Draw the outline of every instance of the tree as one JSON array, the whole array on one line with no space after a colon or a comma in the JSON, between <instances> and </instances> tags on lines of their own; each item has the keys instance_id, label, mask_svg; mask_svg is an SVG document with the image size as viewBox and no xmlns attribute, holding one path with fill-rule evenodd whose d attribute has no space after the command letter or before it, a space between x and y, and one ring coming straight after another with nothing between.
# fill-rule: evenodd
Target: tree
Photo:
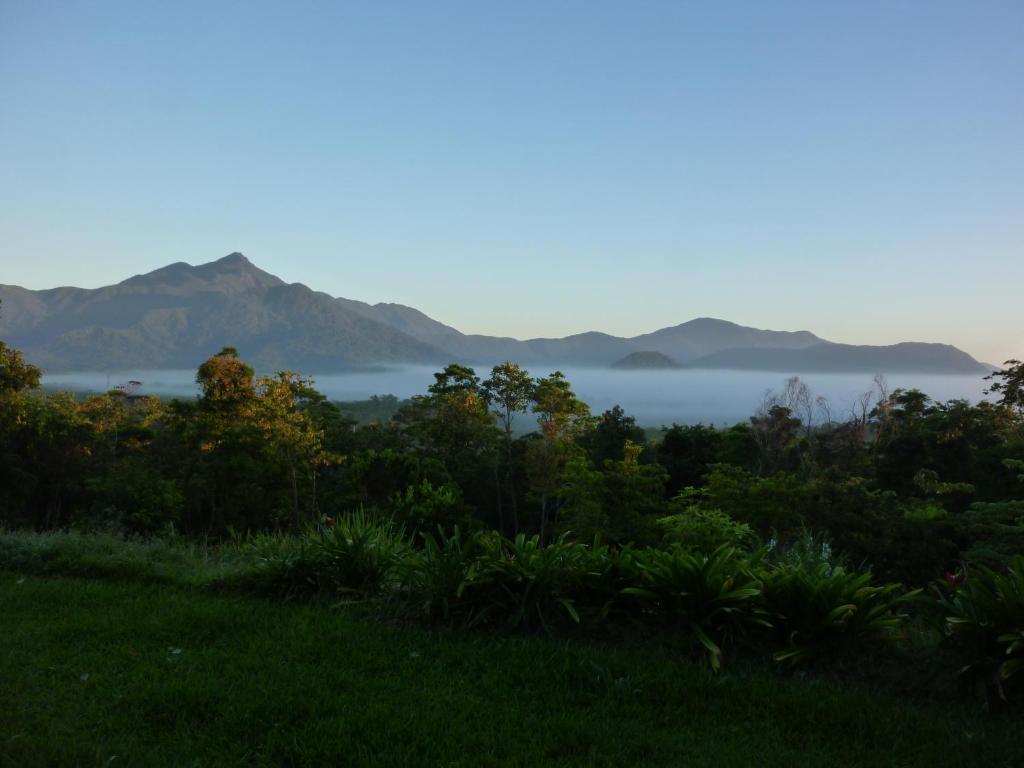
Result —
<instances>
[{"instance_id":1,"label":"tree","mask_svg":"<svg viewBox=\"0 0 1024 768\"><path fill-rule=\"evenodd\" d=\"M256 406L254 416L262 435L266 462L277 461L284 464L291 488L292 521L297 528L301 522L299 491L299 475L301 470L310 486L310 518L317 514L316 493L316 480L318 467L334 459L323 451L323 432L308 415L304 404L321 402L325 398L312 387L312 381L290 371L282 371L271 377L263 377L256 382Z\"/></svg>"},{"instance_id":2,"label":"tree","mask_svg":"<svg viewBox=\"0 0 1024 768\"><path fill-rule=\"evenodd\" d=\"M428 395L415 397L395 416L412 442L413 448L441 461L462 489L468 502L479 508L486 505L494 492L497 476L497 427L478 377L473 369L453 363L434 375L435 381L428 389Z\"/></svg>"},{"instance_id":3,"label":"tree","mask_svg":"<svg viewBox=\"0 0 1024 768\"><path fill-rule=\"evenodd\" d=\"M20 351L8 346L0 340L0 396L28 389L34 389L39 387L41 372L39 368L25 362Z\"/></svg>"},{"instance_id":4,"label":"tree","mask_svg":"<svg viewBox=\"0 0 1024 768\"><path fill-rule=\"evenodd\" d=\"M658 462L667 470L669 476L667 490L669 496L674 496L683 489L691 486L695 487L703 484L710 465L722 460L719 456L725 435L714 427L701 424L691 425L683 425L673 424L671 428L663 429L661 441L656 445Z\"/></svg>"},{"instance_id":5,"label":"tree","mask_svg":"<svg viewBox=\"0 0 1024 768\"><path fill-rule=\"evenodd\" d=\"M512 433L515 416L526 411L529 405L534 385L527 371L517 364L510 362L506 362L492 367L491 376L483 382L483 390L486 401L497 416L504 430L505 454L504 481L498 495L498 509L499 527L504 531L505 526L503 496L507 494L510 504L513 535L519 531L518 512L513 477Z\"/></svg>"},{"instance_id":6,"label":"tree","mask_svg":"<svg viewBox=\"0 0 1024 768\"><path fill-rule=\"evenodd\" d=\"M620 460L605 460L602 478L605 514L608 523L607 536L609 540L624 543L652 544L656 542L656 521L666 512L665 487L668 475L659 464L644 464L639 461L644 446L627 440L623 448L623 454Z\"/></svg>"},{"instance_id":7,"label":"tree","mask_svg":"<svg viewBox=\"0 0 1024 768\"><path fill-rule=\"evenodd\" d=\"M196 380L202 390L202 406L207 411L219 411L226 415L244 408L251 403L254 396L254 369L240 360L237 351L234 347L224 347L221 351L201 364L197 372Z\"/></svg>"},{"instance_id":8,"label":"tree","mask_svg":"<svg viewBox=\"0 0 1024 768\"><path fill-rule=\"evenodd\" d=\"M1015 359L1011 359L1004 362L1006 368L994 372L983 379L994 381L984 393L989 394L999 394L999 404L1015 410L1024 417L1024 363Z\"/></svg>"},{"instance_id":9,"label":"tree","mask_svg":"<svg viewBox=\"0 0 1024 768\"><path fill-rule=\"evenodd\" d=\"M592 422L589 407L577 397L563 373L556 371L549 376L537 380L533 392L533 410L537 415L540 428L540 437L529 444L527 452L527 469L532 489L539 500L540 510L540 537L544 540L552 520L558 509L558 489L564 472L569 463L581 449L575 441L589 429Z\"/></svg>"},{"instance_id":10,"label":"tree","mask_svg":"<svg viewBox=\"0 0 1024 768\"><path fill-rule=\"evenodd\" d=\"M646 443L646 436L643 429L637 425L634 417L626 415L621 406L616 405L611 409L606 411L595 421L593 429L588 432L585 443L594 466L603 467L606 461L621 461L624 457L624 449L628 441L643 447Z\"/></svg>"},{"instance_id":11,"label":"tree","mask_svg":"<svg viewBox=\"0 0 1024 768\"><path fill-rule=\"evenodd\" d=\"M766 410L749 419L760 453L760 473L769 474L777 471L793 469L799 461L798 453L800 420L793 417L791 410L785 406L770 403Z\"/></svg>"},{"instance_id":12,"label":"tree","mask_svg":"<svg viewBox=\"0 0 1024 768\"><path fill-rule=\"evenodd\" d=\"M549 440L578 437L585 433L592 425L589 406L578 398L571 388L570 384L561 371L555 371L550 376L537 380L532 394L533 410L537 415L542 435Z\"/></svg>"},{"instance_id":13,"label":"tree","mask_svg":"<svg viewBox=\"0 0 1024 768\"><path fill-rule=\"evenodd\" d=\"M174 404L169 415L169 425L185 448L183 481L192 502L190 527L216 534L231 528L246 530L301 524L304 497L309 518L317 512L316 485L318 469L333 458L323 448L323 431L309 412L324 400L308 379L286 371L256 379L253 369L239 358L236 349L227 347L201 364L195 377L203 392L196 405Z\"/></svg>"}]
</instances>

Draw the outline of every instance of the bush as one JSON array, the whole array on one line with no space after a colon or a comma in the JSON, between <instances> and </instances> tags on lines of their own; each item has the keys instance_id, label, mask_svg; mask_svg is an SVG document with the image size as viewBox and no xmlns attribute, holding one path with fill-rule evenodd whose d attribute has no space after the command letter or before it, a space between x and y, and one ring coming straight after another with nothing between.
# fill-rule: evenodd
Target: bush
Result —
<instances>
[{"instance_id":1,"label":"bush","mask_svg":"<svg viewBox=\"0 0 1024 768\"><path fill-rule=\"evenodd\" d=\"M899 594L900 585L873 586L870 573L851 573L840 567L832 567L824 562L808 565L798 562L792 562L767 569L762 574L762 599L773 627L772 636L783 647L772 655L776 660L796 663L827 656L832 658L865 651L869 646L894 639L906 616L901 610L904 603L917 593Z\"/></svg>"},{"instance_id":2,"label":"bush","mask_svg":"<svg viewBox=\"0 0 1024 768\"><path fill-rule=\"evenodd\" d=\"M255 567L237 576L240 587L287 595L340 595L363 598L379 594L397 579L398 567L410 549L401 531L389 520L377 520L359 512L333 520L328 518L323 525L310 527L300 536L274 535L259 535L248 541L256 557Z\"/></svg>"},{"instance_id":3,"label":"bush","mask_svg":"<svg viewBox=\"0 0 1024 768\"><path fill-rule=\"evenodd\" d=\"M402 531L389 519L375 520L360 512L337 519L332 525L311 533L319 550L323 572L322 577L336 592L365 597L379 593L396 579L399 564L408 553L409 546Z\"/></svg>"},{"instance_id":4,"label":"bush","mask_svg":"<svg viewBox=\"0 0 1024 768\"><path fill-rule=\"evenodd\" d=\"M320 594L332 591L332 586L325 578L325 564L323 550L319 547L316 535L288 536L287 535L258 535L242 542L241 547L249 550L255 555L253 567L226 580L227 585L262 593L278 594L285 597Z\"/></svg>"},{"instance_id":5,"label":"bush","mask_svg":"<svg viewBox=\"0 0 1024 768\"><path fill-rule=\"evenodd\" d=\"M940 601L946 612L946 624L950 637L969 661L960 672L972 676L983 684L994 688L1002 699L1006 698L1005 685L1019 675L1024 666L1024 556L1017 556L1004 575L980 566L948 595L940 595Z\"/></svg>"},{"instance_id":6,"label":"bush","mask_svg":"<svg viewBox=\"0 0 1024 768\"><path fill-rule=\"evenodd\" d=\"M713 669L719 669L725 645L735 645L752 625L767 625L763 610L759 607L760 586L746 557L733 547L722 546L709 555L697 555L679 547L666 550L647 549L636 553L640 585L624 588L623 594L642 601L650 618L682 629L694 636L703 648Z\"/></svg>"},{"instance_id":7,"label":"bush","mask_svg":"<svg viewBox=\"0 0 1024 768\"><path fill-rule=\"evenodd\" d=\"M421 551L411 551L401 565L402 586L408 601L416 607L416 613L432 618L448 620L459 615L473 614L469 596L464 597L465 589L475 583L479 566L477 555L479 548L479 536L464 537L457 526L452 534L448 536L440 526L436 534L422 533L423 547Z\"/></svg>"},{"instance_id":8,"label":"bush","mask_svg":"<svg viewBox=\"0 0 1024 768\"><path fill-rule=\"evenodd\" d=\"M480 554L463 593L470 597L474 613L472 623L498 625L508 629L543 629L549 632L554 622L580 622L581 616L574 603L576 598L587 591L588 580L597 577L602 572L606 550L600 549L596 552L586 545L569 541L565 534L544 547L537 536L528 538L521 534L511 541L496 534L487 534L479 536Z\"/></svg>"},{"instance_id":9,"label":"bush","mask_svg":"<svg viewBox=\"0 0 1024 768\"><path fill-rule=\"evenodd\" d=\"M660 518L657 522L663 533L663 542L670 544L677 544L689 550L699 552L710 552L723 545L743 548L753 543L756 539L752 530L747 524L737 522L718 509L706 509L696 505L688 507L679 513Z\"/></svg>"}]
</instances>

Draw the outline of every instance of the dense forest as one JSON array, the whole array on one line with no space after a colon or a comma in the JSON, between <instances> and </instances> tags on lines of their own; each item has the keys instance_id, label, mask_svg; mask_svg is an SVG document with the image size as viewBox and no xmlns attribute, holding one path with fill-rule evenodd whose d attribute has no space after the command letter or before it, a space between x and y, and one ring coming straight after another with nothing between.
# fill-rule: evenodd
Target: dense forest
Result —
<instances>
[{"instance_id":1,"label":"dense forest","mask_svg":"<svg viewBox=\"0 0 1024 768\"><path fill-rule=\"evenodd\" d=\"M349 409L327 401L305 377L289 372L260 377L228 347L202 364L196 376L202 394L194 400L165 400L118 389L95 397L40 391L38 370L4 346L0 389L0 521L15 528L107 528L148 535L168 530L211 537L304 527L358 510L392 519L412 533L443 528L495 529L508 536L537 534L543 543L560 536L615 545L679 544L707 551L724 542L744 547L785 545L812 534L855 567L871 568L878 577L919 586L973 563L999 568L1024 549L1024 366L1013 360L990 378L993 401L936 403L917 389L888 392L881 376L850 413L839 415L794 377L747 421L723 430L699 424L663 427L653 438L617 406L595 417L559 371L537 379L513 362L496 366L485 379L456 363L439 372L426 393L402 404L384 397L363 406L377 417L359 425Z\"/></svg>"},{"instance_id":2,"label":"dense forest","mask_svg":"<svg viewBox=\"0 0 1024 768\"><path fill-rule=\"evenodd\" d=\"M134 393L131 385L99 395L43 392L39 370L0 342L0 524L10 530L0 541L0 565L29 571L144 575L163 568L148 542L195 540L219 547L220 555L183 568L179 552L172 569L221 585L229 571L237 586L278 593L379 597L402 614L508 628L550 630L553 625L644 626L684 638L718 670L725 657L758 649L785 663L827 658L870 660L875 644L901 639L925 667L915 687L938 669L959 669L1004 700L1024 665L1024 364L1012 360L988 377L991 400L935 402L917 389L888 391L883 376L842 416L796 377L765 399L750 420L722 429L699 424L643 429L618 406L595 417L560 371L536 378L511 361L495 366L485 379L463 364L447 365L423 394L406 401L383 396L364 403L329 403L305 377L286 371L262 377L227 347L197 368L198 397L166 400ZM102 532L108 540L47 537L18 531ZM949 659L935 639L940 625L952 644ZM904 630L913 614L919 640Z\"/></svg>"}]
</instances>

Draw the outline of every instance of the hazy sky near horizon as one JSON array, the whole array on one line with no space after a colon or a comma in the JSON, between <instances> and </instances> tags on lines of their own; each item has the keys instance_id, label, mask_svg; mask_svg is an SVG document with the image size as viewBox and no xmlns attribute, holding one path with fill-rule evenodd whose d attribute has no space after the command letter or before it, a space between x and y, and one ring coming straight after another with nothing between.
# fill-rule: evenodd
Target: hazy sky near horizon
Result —
<instances>
[{"instance_id":1,"label":"hazy sky near horizon","mask_svg":"<svg viewBox=\"0 0 1024 768\"><path fill-rule=\"evenodd\" d=\"M524 2L51 2L0 0L0 282L41 288L59 285L101 286L175 261L206 262L237 250L271 273L342 297L409 304L466 332L532 337L597 330L629 336L706 315L773 329L809 329L831 340L855 343L950 342L989 362L1024 356L1024 10L1023 2Z\"/></svg>"}]
</instances>

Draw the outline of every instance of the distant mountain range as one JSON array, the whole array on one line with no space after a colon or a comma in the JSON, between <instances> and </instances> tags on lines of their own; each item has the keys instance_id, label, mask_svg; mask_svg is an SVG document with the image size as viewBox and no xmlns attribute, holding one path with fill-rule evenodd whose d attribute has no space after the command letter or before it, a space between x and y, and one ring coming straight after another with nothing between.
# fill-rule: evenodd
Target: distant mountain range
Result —
<instances>
[{"instance_id":1,"label":"distant mountain range","mask_svg":"<svg viewBox=\"0 0 1024 768\"><path fill-rule=\"evenodd\" d=\"M979 374L992 369L950 345L907 342L890 346L855 346L831 343L807 331L790 332L761 330L705 317L628 339L594 331L561 338L528 340L465 334L403 304L371 304L321 293L299 283L289 284L255 266L239 252L220 259L197 267L181 262L98 289L64 287L37 291L0 284L0 337L25 352L27 358L49 371L192 368L225 345L232 345L260 370L291 369L312 373L338 372L383 363L442 364L451 361L487 365L506 360L530 364L608 367L637 353L658 353L637 358L640 362L667 359L684 367L805 372L915 372ZM619 367L645 367L634 362Z\"/></svg>"}]
</instances>

